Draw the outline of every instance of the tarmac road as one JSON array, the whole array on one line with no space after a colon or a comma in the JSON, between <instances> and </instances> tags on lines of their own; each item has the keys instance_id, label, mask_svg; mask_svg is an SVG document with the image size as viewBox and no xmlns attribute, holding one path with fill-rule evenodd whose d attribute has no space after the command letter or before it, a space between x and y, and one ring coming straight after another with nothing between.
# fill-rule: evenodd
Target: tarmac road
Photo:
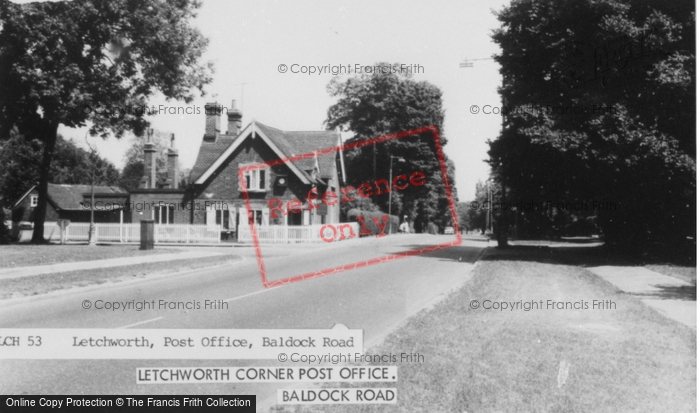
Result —
<instances>
[{"instance_id":1,"label":"tarmac road","mask_svg":"<svg viewBox=\"0 0 700 413\"><path fill-rule=\"evenodd\" d=\"M232 252L246 259L230 266L192 271L184 274L73 291L25 300L9 300L0 304L0 328L167 328L190 329L214 328L225 329L330 328L339 322L351 329L364 329L364 350L376 344L411 315L442 297L449 291L464 283L477 257L487 244L479 241L465 241L462 245L416 256L391 261L268 289L263 288L253 248L231 248ZM265 410L274 400L276 389L286 386L279 384L160 384L140 385L136 383L136 367L171 367L279 365L278 361L248 360L200 360L195 358L187 360L0 360L0 388L7 394L256 394L260 411ZM263 248L263 261L270 280L278 279L450 241L453 236L411 235L358 239L329 244L269 246ZM223 300L228 304L228 309L116 311L82 309L83 300L125 301L136 300L194 301Z\"/></svg>"}]
</instances>

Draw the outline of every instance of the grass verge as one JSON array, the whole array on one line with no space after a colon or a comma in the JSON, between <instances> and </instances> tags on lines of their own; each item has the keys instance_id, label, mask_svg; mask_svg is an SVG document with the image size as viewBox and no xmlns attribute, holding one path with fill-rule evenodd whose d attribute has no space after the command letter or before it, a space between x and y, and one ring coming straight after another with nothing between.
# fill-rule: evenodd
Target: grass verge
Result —
<instances>
[{"instance_id":1,"label":"grass verge","mask_svg":"<svg viewBox=\"0 0 700 413\"><path fill-rule=\"evenodd\" d=\"M473 277L466 285L431 310L420 313L391 335L373 354L421 353L426 357L424 363L376 363L399 366L399 378L397 383L356 383L351 386L331 385L327 387L398 387L398 405L355 405L313 406L272 409L279 412L511 412L519 411L560 412L696 411L696 332L660 315L634 298L621 293L612 286L581 267L551 263L555 254L561 257L562 252L553 253L547 248L514 248L503 252L491 248L474 270ZM540 309L505 311L483 309L484 300L511 302L551 301L589 304L587 309ZM592 300L612 300L616 307L608 309L591 309ZM479 308L475 310L470 307L472 300L477 300Z\"/></svg>"},{"instance_id":2,"label":"grass verge","mask_svg":"<svg viewBox=\"0 0 700 413\"><path fill-rule=\"evenodd\" d=\"M86 245L62 245L54 244L44 245L22 244L0 246L0 268L10 268L32 266L46 265L69 262L102 260L112 258L135 257L148 255L179 252L179 250L167 249L139 250L139 245L99 245L91 248Z\"/></svg>"},{"instance_id":3,"label":"grass verge","mask_svg":"<svg viewBox=\"0 0 700 413\"><path fill-rule=\"evenodd\" d=\"M657 265L646 265L645 267L650 270L666 275L680 279L690 283L696 286L697 272L697 268L695 267L674 265L672 264L659 264Z\"/></svg>"},{"instance_id":4,"label":"grass verge","mask_svg":"<svg viewBox=\"0 0 700 413\"><path fill-rule=\"evenodd\" d=\"M0 280L0 299L5 299L49 293L54 291L76 287L82 287L110 282L115 283L157 275L173 273L193 269L208 267L224 264L233 260L230 254L218 256L212 256L205 259L187 259L127 266L65 272Z\"/></svg>"}]
</instances>

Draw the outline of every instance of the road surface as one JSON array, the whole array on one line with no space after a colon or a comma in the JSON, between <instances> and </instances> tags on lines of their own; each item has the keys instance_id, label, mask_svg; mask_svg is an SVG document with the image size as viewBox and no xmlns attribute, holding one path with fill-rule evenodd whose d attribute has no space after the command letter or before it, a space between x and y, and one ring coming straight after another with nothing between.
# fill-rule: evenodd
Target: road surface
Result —
<instances>
[{"instance_id":1,"label":"road surface","mask_svg":"<svg viewBox=\"0 0 700 413\"><path fill-rule=\"evenodd\" d=\"M430 253L387 262L268 289L263 288L253 248L231 248L232 254L242 255L245 259L237 264L219 268L198 270L179 275L122 284L106 284L102 287L71 291L27 300L11 300L0 303L0 328L128 328L229 329L330 328L339 322L351 329L363 329L365 349L380 343L383 338L415 312L440 299L447 292L464 283L485 242L466 241L461 245ZM190 360L0 360L0 388L7 394L256 394L260 411L274 401L277 388L284 388L285 384L136 384L136 367L174 367L274 365L280 362L253 360L199 360L194 357ZM366 238L327 244L271 246L263 248L263 258L269 280L273 280L451 241L453 236L404 235L380 238ZM226 300L229 310L177 310L111 311L81 308L83 300L127 301L152 300L181 301Z\"/></svg>"}]
</instances>

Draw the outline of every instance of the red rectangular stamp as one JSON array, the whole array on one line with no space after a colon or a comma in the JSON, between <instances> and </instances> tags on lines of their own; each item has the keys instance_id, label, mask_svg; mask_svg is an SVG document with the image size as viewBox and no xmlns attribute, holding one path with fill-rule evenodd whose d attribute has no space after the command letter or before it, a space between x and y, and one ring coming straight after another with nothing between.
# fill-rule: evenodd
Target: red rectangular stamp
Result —
<instances>
[{"instance_id":1,"label":"red rectangular stamp","mask_svg":"<svg viewBox=\"0 0 700 413\"><path fill-rule=\"evenodd\" d=\"M459 223L439 134L435 126L428 126L398 133L316 150L306 153L241 167L238 172L240 181L244 182L252 176L251 172L270 168L279 165L289 164L305 160L312 160L324 155L342 153L349 150L424 134L431 133L434 141L435 151L445 191L455 237L446 242L430 245L422 245L402 251L322 269L304 272L300 274L277 279L268 279L261 243L260 232L264 230L266 234L274 233L276 226L269 226L264 229L256 224L255 213L251 205L251 195L244 184L240 187L245 201L250 233L255 250L262 284L266 288L273 287L365 267L403 258L425 254L461 244L462 240L459 229ZM358 223L329 223L319 226L302 226L294 227L296 231L314 230L314 234L305 234L316 242L329 243L373 234L363 216L357 216ZM346 201L349 188L356 191L360 197L366 198L373 188L370 184L363 183L355 188L351 187L339 188L339 193L332 191L318 192L315 188L310 191L307 200L309 209L333 206ZM419 186L425 183L426 175L419 170L409 174L400 174L393 178L391 184L387 180L376 180L377 194L381 193L380 181L385 183L385 192L400 191L413 186ZM292 199L285 203L280 200L269 200L271 216L299 213L305 206L299 199ZM381 231L376 237L380 238L386 235L387 222L391 220L389 215L372 218L374 226ZM287 232L274 242L286 242ZM289 227L278 227L287 231Z\"/></svg>"}]
</instances>

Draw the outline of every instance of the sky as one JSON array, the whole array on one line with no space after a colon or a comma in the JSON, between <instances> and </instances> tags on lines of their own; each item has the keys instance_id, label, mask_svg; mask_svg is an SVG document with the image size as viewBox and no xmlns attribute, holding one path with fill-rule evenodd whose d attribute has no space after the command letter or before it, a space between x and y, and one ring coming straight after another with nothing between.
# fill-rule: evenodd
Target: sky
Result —
<instances>
[{"instance_id":1,"label":"sky","mask_svg":"<svg viewBox=\"0 0 700 413\"><path fill-rule=\"evenodd\" d=\"M324 130L327 109L336 102L325 89L333 77L331 73L291 73L303 66L373 65L379 61L421 66L420 73L414 73L414 79L427 81L442 89L445 119L443 132L448 141L444 151L455 163L457 192L461 202L473 199L477 181L488 179L487 140L497 138L501 122L500 114L484 114L501 105L497 90L501 80L498 64L492 60L476 60L471 68L459 68L464 59L485 59L499 53L500 49L491 39L490 33L499 26L494 12L503 9L506 1L405 1L256 1L204 0L194 24L210 42L202 61L213 61L215 69L214 81L206 87L207 95L190 104L174 101L167 102L159 95L150 101L152 105L184 108L198 106L201 114L161 114L149 117L153 128L165 132L175 133L181 168L191 168L195 161L205 126L204 104L215 101L228 108L234 98L243 114L243 127L253 120L284 130ZM121 169L130 137L120 139L87 138L101 154ZM58 132L85 148L86 130L61 127ZM286 74L278 71L281 64L288 65ZM479 114L472 114L474 104L478 106ZM226 132L225 115L220 130Z\"/></svg>"}]
</instances>

